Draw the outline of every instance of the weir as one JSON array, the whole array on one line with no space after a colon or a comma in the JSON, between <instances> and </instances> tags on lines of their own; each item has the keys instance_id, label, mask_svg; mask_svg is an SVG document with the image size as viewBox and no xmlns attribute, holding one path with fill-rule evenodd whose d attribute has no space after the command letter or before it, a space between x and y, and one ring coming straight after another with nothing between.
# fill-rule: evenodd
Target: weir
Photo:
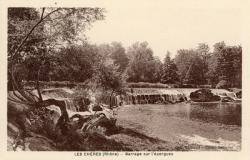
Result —
<instances>
[{"instance_id":1,"label":"weir","mask_svg":"<svg viewBox=\"0 0 250 160\"><path fill-rule=\"evenodd\" d=\"M124 97L124 103L127 104L163 104L174 103L178 103L186 101L190 101L190 94L195 91L200 89L198 88L193 89L185 88L132 88L134 89L127 90L126 94ZM238 99L235 93L233 92L228 91L224 89L211 89L212 93L221 97L221 98L225 97L229 97L233 99L233 100L237 100Z\"/></svg>"},{"instance_id":2,"label":"weir","mask_svg":"<svg viewBox=\"0 0 250 160\"><path fill-rule=\"evenodd\" d=\"M111 106L116 106L120 105L121 102L126 105L133 104L171 104L183 102L188 101L190 101L190 93L194 92L195 91L200 89L198 88L134 88L132 89L127 89L126 94L121 96L113 96L112 95L111 100L109 95L107 94L105 98L101 101L105 104L109 106L111 102ZM42 92L44 100L45 99L53 98L59 100L64 100L66 104L67 108L67 110L74 112L78 112L80 107L79 100L77 101L75 97L73 97L73 95L74 91L69 89L59 88L54 88L56 89L51 89L43 90ZM221 97L221 98L225 97L229 97L233 99L233 100L237 100L238 99L235 93L224 89L211 89L212 93ZM57 110L55 105L54 107L50 107L51 109L56 110Z\"/></svg>"},{"instance_id":3,"label":"weir","mask_svg":"<svg viewBox=\"0 0 250 160\"><path fill-rule=\"evenodd\" d=\"M43 99L50 99L52 98L58 100L64 100L65 104L66 102L66 107L68 111L75 112L77 112L79 109L79 105L75 99L72 95L74 92L72 90L63 88L53 88L49 89L46 89L42 90L42 93ZM59 111L60 113L60 111L57 106L50 106L49 109L54 110L58 112Z\"/></svg>"}]
</instances>

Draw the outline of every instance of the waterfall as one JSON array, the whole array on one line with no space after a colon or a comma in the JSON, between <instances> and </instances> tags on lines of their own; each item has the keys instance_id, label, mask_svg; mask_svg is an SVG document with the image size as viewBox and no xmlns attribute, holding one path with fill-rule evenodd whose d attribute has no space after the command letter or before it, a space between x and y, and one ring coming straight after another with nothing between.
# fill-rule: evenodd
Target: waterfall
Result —
<instances>
[{"instance_id":1,"label":"waterfall","mask_svg":"<svg viewBox=\"0 0 250 160\"><path fill-rule=\"evenodd\" d=\"M227 91L229 90L221 89L214 89L213 88L212 93L221 97L229 97L233 99L233 100L237 100L238 99L235 93L233 92Z\"/></svg>"},{"instance_id":2,"label":"waterfall","mask_svg":"<svg viewBox=\"0 0 250 160\"><path fill-rule=\"evenodd\" d=\"M74 103L76 102L72 99L65 99L65 101L67 109L68 110L75 112L76 112L78 107L76 106L78 105Z\"/></svg>"},{"instance_id":3,"label":"waterfall","mask_svg":"<svg viewBox=\"0 0 250 160\"><path fill-rule=\"evenodd\" d=\"M65 101L67 110L69 111L76 112L78 107L78 105L72 96L73 92L74 93L72 90L65 88L51 88L49 89L45 89L41 91L42 95L44 100L48 99L52 99L61 100ZM48 107L49 109L57 111L57 112L60 111L57 106L56 106L53 105ZM35 91L32 93L37 94L37 92Z\"/></svg>"},{"instance_id":4,"label":"waterfall","mask_svg":"<svg viewBox=\"0 0 250 160\"><path fill-rule=\"evenodd\" d=\"M134 88L132 94L129 90L126 94L124 100L126 105L127 104L162 104L173 103L177 103L190 100L190 94L195 91L200 89L198 88L189 89L183 88L138 88ZM233 92L228 91L224 89L211 89L213 94L218 95L221 97L229 97L233 99L233 100L237 100L237 95Z\"/></svg>"}]
</instances>

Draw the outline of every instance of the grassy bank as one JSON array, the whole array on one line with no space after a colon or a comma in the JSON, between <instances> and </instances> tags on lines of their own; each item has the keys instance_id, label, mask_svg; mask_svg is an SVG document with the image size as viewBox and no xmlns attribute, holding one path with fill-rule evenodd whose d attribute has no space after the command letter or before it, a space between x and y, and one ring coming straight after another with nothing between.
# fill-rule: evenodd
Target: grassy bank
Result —
<instances>
[{"instance_id":1,"label":"grassy bank","mask_svg":"<svg viewBox=\"0 0 250 160\"><path fill-rule=\"evenodd\" d=\"M80 140L78 139L71 139L66 141L71 143L59 144L53 140L44 135L32 132L30 136L25 138L23 142L25 146L25 151L177 151L182 150L180 151L185 151L189 150L187 146L183 144L177 143L168 142L147 136L143 134L130 129L123 128L120 125L118 130L115 134L109 135L104 135L99 132L94 132L90 133L81 145L81 146L75 142ZM16 125L10 122L8 124L8 141L7 145L8 151L13 151L13 145L15 141L16 136L20 130ZM17 151L22 149L21 145L17 147ZM76 145L73 148L72 145ZM76 138L75 136L72 137Z\"/></svg>"}]
</instances>

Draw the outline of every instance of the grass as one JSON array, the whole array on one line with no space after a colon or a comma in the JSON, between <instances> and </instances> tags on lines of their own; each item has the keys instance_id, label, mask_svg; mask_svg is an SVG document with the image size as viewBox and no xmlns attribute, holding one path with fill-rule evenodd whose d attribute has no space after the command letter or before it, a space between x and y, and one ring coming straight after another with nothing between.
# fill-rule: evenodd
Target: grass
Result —
<instances>
[{"instance_id":1,"label":"grass","mask_svg":"<svg viewBox=\"0 0 250 160\"><path fill-rule=\"evenodd\" d=\"M86 83L82 82L78 82L62 81L39 81L39 84L41 88L59 88L64 87L73 88L79 86L77 87L85 88L87 87ZM27 88L35 88L36 86L36 82L34 81L25 81L24 84Z\"/></svg>"},{"instance_id":2,"label":"grass","mask_svg":"<svg viewBox=\"0 0 250 160\"><path fill-rule=\"evenodd\" d=\"M128 83L128 88L169 88L170 86L171 85L159 83L153 83L143 82L139 82L137 83Z\"/></svg>"}]
</instances>

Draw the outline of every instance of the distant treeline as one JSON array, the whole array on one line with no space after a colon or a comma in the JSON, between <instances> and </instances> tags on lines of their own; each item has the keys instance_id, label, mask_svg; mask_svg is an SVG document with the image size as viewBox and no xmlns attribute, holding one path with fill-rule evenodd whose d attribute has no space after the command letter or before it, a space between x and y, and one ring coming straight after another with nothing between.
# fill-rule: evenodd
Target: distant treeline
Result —
<instances>
[{"instance_id":1,"label":"distant treeline","mask_svg":"<svg viewBox=\"0 0 250 160\"><path fill-rule=\"evenodd\" d=\"M199 43L196 49L182 49L178 50L174 58L170 58L171 53L167 51L165 58L162 63L158 57L154 57L152 49L149 47L147 42L135 43L126 50L121 43L115 42L110 44L96 45L87 44L81 45L74 45L60 49L57 54L52 54L40 70L40 81L61 81L84 82L94 76L95 76L95 64L102 59L99 57L105 57L110 64L115 64L119 72L125 74L124 78L133 85L133 83L143 82L168 84L180 86L210 85L214 87L218 84L218 87L241 87L242 67L242 50L241 46L228 46L223 42L216 43L213 47L213 51L211 51L208 45L204 43ZM25 75L22 79L29 81L35 80L37 72L34 68L36 61L36 57L31 57L26 60L25 65L20 68L20 76Z\"/></svg>"}]
</instances>

